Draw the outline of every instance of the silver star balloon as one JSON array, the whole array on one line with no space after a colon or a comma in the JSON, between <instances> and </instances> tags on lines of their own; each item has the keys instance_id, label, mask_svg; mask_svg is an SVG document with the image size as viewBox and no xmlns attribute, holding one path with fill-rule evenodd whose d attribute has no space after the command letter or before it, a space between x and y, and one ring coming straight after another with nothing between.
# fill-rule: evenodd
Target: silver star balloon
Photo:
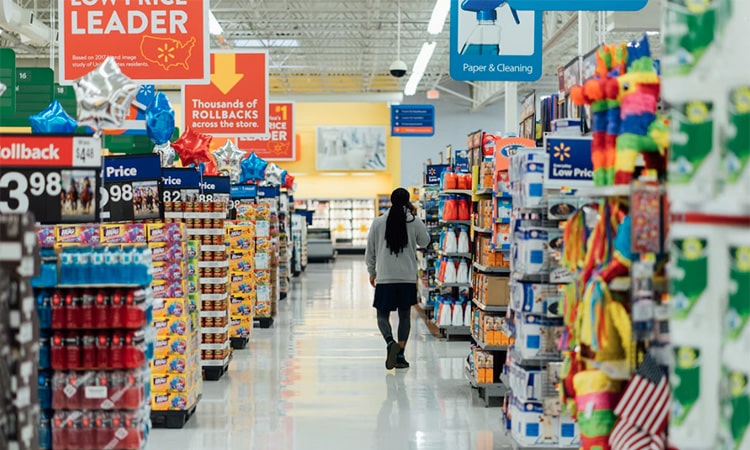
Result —
<instances>
[{"instance_id":1,"label":"silver star balloon","mask_svg":"<svg viewBox=\"0 0 750 450\"><path fill-rule=\"evenodd\" d=\"M139 88L138 84L123 74L113 57L109 57L92 71L75 81L74 85L78 106L78 125L89 126L98 131L107 128L122 128L132 102Z\"/></svg>"},{"instance_id":2,"label":"silver star balloon","mask_svg":"<svg viewBox=\"0 0 750 450\"><path fill-rule=\"evenodd\" d=\"M170 141L163 144L156 144L152 152L159 155L162 168L169 167L173 167L176 155L175 151L172 147Z\"/></svg>"},{"instance_id":3,"label":"silver star balloon","mask_svg":"<svg viewBox=\"0 0 750 450\"><path fill-rule=\"evenodd\" d=\"M220 175L229 176L231 184L235 184L239 182L241 169L240 165L242 160L245 156L245 152L239 149L233 140L229 139L222 146L212 152L211 153L216 163L216 170Z\"/></svg>"},{"instance_id":4,"label":"silver star balloon","mask_svg":"<svg viewBox=\"0 0 750 450\"><path fill-rule=\"evenodd\" d=\"M6 90L7 88L7 86L1 82L0 83L0 95L1 97Z\"/></svg>"},{"instance_id":5,"label":"silver star balloon","mask_svg":"<svg viewBox=\"0 0 750 450\"><path fill-rule=\"evenodd\" d=\"M270 163L266 169L265 174L265 180L273 185L282 185L282 175L284 170L276 164Z\"/></svg>"}]
</instances>

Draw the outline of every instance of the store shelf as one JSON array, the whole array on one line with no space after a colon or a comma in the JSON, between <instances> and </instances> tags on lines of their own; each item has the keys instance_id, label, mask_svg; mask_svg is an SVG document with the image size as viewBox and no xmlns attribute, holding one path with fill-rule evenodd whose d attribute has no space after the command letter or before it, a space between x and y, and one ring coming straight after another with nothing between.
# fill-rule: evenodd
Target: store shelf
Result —
<instances>
[{"instance_id":1,"label":"store shelf","mask_svg":"<svg viewBox=\"0 0 750 450\"><path fill-rule=\"evenodd\" d=\"M474 195L480 196L483 195L492 195L493 191L494 190L490 187L488 187L486 188L478 189L478 190L474 192Z\"/></svg>"},{"instance_id":2,"label":"store shelf","mask_svg":"<svg viewBox=\"0 0 750 450\"><path fill-rule=\"evenodd\" d=\"M512 196L510 194L506 193L499 193L495 196L497 199L508 200L512 200Z\"/></svg>"},{"instance_id":3,"label":"store shelf","mask_svg":"<svg viewBox=\"0 0 750 450\"><path fill-rule=\"evenodd\" d=\"M471 224L471 220L440 220L441 225L442 224L453 225L463 225L470 226Z\"/></svg>"},{"instance_id":4,"label":"store shelf","mask_svg":"<svg viewBox=\"0 0 750 450\"><path fill-rule=\"evenodd\" d=\"M505 384L501 383L494 383L490 384L484 383L478 383L471 372L468 366L465 366L464 374L467 379L474 388L493 388L497 389L498 393L491 396L504 396L509 390Z\"/></svg>"},{"instance_id":5,"label":"store shelf","mask_svg":"<svg viewBox=\"0 0 750 450\"><path fill-rule=\"evenodd\" d=\"M557 362L561 361L561 357L557 356L544 356L529 358L524 358L520 355L516 349L509 350L512 361L516 364L520 366L542 366L548 363L553 362Z\"/></svg>"},{"instance_id":6,"label":"store shelf","mask_svg":"<svg viewBox=\"0 0 750 450\"><path fill-rule=\"evenodd\" d=\"M440 195L469 195L469 196L473 194L472 190L450 189L446 189L448 190L444 190L440 191Z\"/></svg>"},{"instance_id":7,"label":"store shelf","mask_svg":"<svg viewBox=\"0 0 750 450\"><path fill-rule=\"evenodd\" d=\"M438 328L443 332L449 340L451 336L463 336L470 337L471 335L470 326L444 326L438 325Z\"/></svg>"},{"instance_id":8,"label":"store shelf","mask_svg":"<svg viewBox=\"0 0 750 450\"><path fill-rule=\"evenodd\" d=\"M472 337L479 347L486 351L507 351L509 347L505 346L490 346L486 345L486 343L477 336L473 334L472 333Z\"/></svg>"},{"instance_id":9,"label":"store shelf","mask_svg":"<svg viewBox=\"0 0 750 450\"><path fill-rule=\"evenodd\" d=\"M468 252L439 252L440 256L451 258L466 258L471 259L472 257L472 253Z\"/></svg>"},{"instance_id":10,"label":"store shelf","mask_svg":"<svg viewBox=\"0 0 750 450\"><path fill-rule=\"evenodd\" d=\"M480 233L491 234L493 231L491 227L487 228L477 227L476 226L472 229L476 232Z\"/></svg>"},{"instance_id":11,"label":"store shelf","mask_svg":"<svg viewBox=\"0 0 750 450\"><path fill-rule=\"evenodd\" d=\"M484 273L491 274L510 274L510 269L506 268L502 268L490 267L477 263L479 262L474 262L473 267L477 270Z\"/></svg>"},{"instance_id":12,"label":"store shelf","mask_svg":"<svg viewBox=\"0 0 750 450\"><path fill-rule=\"evenodd\" d=\"M487 312L491 312L504 313L508 310L508 306L490 306L486 305L475 298L473 298L472 301L477 307L483 311Z\"/></svg>"},{"instance_id":13,"label":"store shelf","mask_svg":"<svg viewBox=\"0 0 750 450\"><path fill-rule=\"evenodd\" d=\"M606 186L583 188L576 189L576 195L586 197L605 197L618 196L623 197L630 196L631 190L631 185L614 185L612 186Z\"/></svg>"},{"instance_id":14,"label":"store shelf","mask_svg":"<svg viewBox=\"0 0 750 450\"><path fill-rule=\"evenodd\" d=\"M516 450L575 450L581 448L577 446L570 446L548 445L538 445L538 444L527 446L529 445L522 445L513 440L513 449Z\"/></svg>"},{"instance_id":15,"label":"store shelf","mask_svg":"<svg viewBox=\"0 0 750 450\"><path fill-rule=\"evenodd\" d=\"M437 285L438 288L471 288L472 286L473 285L469 282L465 283L444 283L438 282Z\"/></svg>"},{"instance_id":16,"label":"store shelf","mask_svg":"<svg viewBox=\"0 0 750 450\"><path fill-rule=\"evenodd\" d=\"M618 277L611 281L609 285L610 290L617 292L626 292L631 290L632 285L632 281L631 277ZM658 292L665 292L668 287L667 280L663 278L660 278L653 281L654 290Z\"/></svg>"},{"instance_id":17,"label":"store shelf","mask_svg":"<svg viewBox=\"0 0 750 450\"><path fill-rule=\"evenodd\" d=\"M507 217L503 218L499 218L495 219L495 224L510 224L511 219Z\"/></svg>"}]
</instances>

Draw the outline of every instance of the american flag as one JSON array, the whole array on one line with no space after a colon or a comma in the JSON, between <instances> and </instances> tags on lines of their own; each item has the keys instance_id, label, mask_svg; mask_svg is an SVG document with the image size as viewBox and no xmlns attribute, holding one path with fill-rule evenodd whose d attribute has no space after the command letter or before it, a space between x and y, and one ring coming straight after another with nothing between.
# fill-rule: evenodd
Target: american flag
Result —
<instances>
[{"instance_id":1,"label":"american flag","mask_svg":"<svg viewBox=\"0 0 750 450\"><path fill-rule=\"evenodd\" d=\"M663 450L667 447L666 430L668 419L670 396L670 391L667 376L654 358L647 354L633 377L615 410L618 420L610 437L610 444L613 450Z\"/></svg>"}]
</instances>

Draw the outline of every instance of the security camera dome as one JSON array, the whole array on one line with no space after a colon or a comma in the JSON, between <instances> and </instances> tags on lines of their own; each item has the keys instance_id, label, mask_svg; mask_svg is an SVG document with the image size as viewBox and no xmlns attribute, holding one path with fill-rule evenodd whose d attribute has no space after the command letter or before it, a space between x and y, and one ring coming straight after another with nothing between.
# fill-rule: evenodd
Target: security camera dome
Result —
<instances>
[{"instance_id":1,"label":"security camera dome","mask_svg":"<svg viewBox=\"0 0 750 450\"><path fill-rule=\"evenodd\" d=\"M389 71L391 75L396 78L401 78L406 74L407 70L407 64L400 60L398 60L391 64Z\"/></svg>"}]
</instances>

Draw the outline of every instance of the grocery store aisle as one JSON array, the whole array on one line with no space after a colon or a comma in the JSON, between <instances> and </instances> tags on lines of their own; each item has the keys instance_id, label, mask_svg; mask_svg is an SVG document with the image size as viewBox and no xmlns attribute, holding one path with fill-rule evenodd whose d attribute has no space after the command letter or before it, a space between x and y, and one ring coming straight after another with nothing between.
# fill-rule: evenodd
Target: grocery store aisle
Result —
<instances>
[{"instance_id":1,"label":"grocery store aisle","mask_svg":"<svg viewBox=\"0 0 750 450\"><path fill-rule=\"evenodd\" d=\"M264 330L255 329L249 349L236 352L228 376L217 382L205 382L202 400L195 415L183 430L153 430L149 442L150 450L244 449L273 450L432 450L487 450L508 447L508 440L501 429L499 408L483 408L463 377L463 363L468 351L467 342L445 342L434 339L416 314L407 357L413 365L409 370L387 372L384 367L385 346L377 330L364 261L361 257L341 257L333 264L311 264L304 275L294 282L294 291L289 298L281 302L275 327Z\"/></svg>"}]
</instances>

